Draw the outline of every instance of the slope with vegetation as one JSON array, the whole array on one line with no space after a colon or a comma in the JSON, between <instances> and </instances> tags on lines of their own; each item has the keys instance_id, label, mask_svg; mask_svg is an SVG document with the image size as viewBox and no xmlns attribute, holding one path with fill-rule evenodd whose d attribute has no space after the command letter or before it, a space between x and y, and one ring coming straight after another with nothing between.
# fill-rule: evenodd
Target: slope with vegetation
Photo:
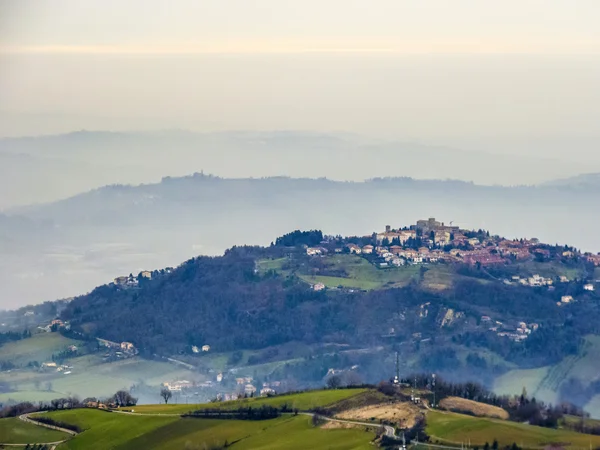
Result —
<instances>
[{"instance_id":1,"label":"slope with vegetation","mask_svg":"<svg viewBox=\"0 0 600 450\"><path fill-rule=\"evenodd\" d=\"M62 432L49 429L27 423L17 418L5 418L0 420L0 449L2 444L22 444L51 443L58 442L66 439L70 436Z\"/></svg>"},{"instance_id":2,"label":"slope with vegetation","mask_svg":"<svg viewBox=\"0 0 600 450\"><path fill-rule=\"evenodd\" d=\"M539 427L494 419L476 417L449 412L429 411L427 415L427 426L426 430L432 441L445 445L460 446L470 442L470 445L482 447L487 443L491 445L496 440L501 447L517 444L520 448L539 449L555 444L572 448L589 448L591 443L593 448L600 446L600 436L595 436L577 433L572 431Z\"/></svg>"}]
</instances>

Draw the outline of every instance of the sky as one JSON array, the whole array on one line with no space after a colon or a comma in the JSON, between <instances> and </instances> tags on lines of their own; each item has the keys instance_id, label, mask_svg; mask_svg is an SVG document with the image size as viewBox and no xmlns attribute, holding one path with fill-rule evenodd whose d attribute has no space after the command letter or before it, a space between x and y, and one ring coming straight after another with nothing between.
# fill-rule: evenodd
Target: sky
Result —
<instances>
[{"instance_id":1,"label":"sky","mask_svg":"<svg viewBox=\"0 0 600 450\"><path fill-rule=\"evenodd\" d=\"M600 5L597 0L505 0L501 2L476 0L187 0L169 1L0 0L0 136L58 133L81 129L141 130L179 128L201 131L238 129L251 130L291 129L356 132L365 135L511 153L526 152L535 155L563 157L569 146L572 158L600 158L593 153L600 141L597 119L600 113Z\"/></svg>"}]
</instances>

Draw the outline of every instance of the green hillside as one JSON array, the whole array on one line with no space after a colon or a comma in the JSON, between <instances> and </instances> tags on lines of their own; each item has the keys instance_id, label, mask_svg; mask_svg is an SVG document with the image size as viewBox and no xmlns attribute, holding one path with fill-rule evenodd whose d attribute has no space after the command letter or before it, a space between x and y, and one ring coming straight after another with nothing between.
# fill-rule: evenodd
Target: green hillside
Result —
<instances>
[{"instance_id":1,"label":"green hillside","mask_svg":"<svg viewBox=\"0 0 600 450\"><path fill-rule=\"evenodd\" d=\"M294 394L271 397L255 398L223 402L211 403L195 405L140 405L135 407L135 412L143 414L182 414L193 410L209 408L230 409L236 409L243 406L259 407L263 405L268 405L276 407L280 407L287 404L290 409L309 410L318 407L328 406L338 402L355 396L367 391L367 389L341 389L339 390L324 390L310 391Z\"/></svg>"},{"instance_id":2,"label":"green hillside","mask_svg":"<svg viewBox=\"0 0 600 450\"><path fill-rule=\"evenodd\" d=\"M498 394L507 394L512 395L521 393L523 386L527 389L528 394L549 403L556 403L558 399L558 392L562 383L571 378L581 380L585 386L599 377L598 364L600 357L600 336L588 335L585 339L585 343L581 348L579 354L567 357L555 365L533 369L517 369L508 372L496 379L493 390ZM596 400L592 400L585 409L597 416L599 412L596 404Z\"/></svg>"},{"instance_id":3,"label":"green hillside","mask_svg":"<svg viewBox=\"0 0 600 450\"><path fill-rule=\"evenodd\" d=\"M141 416L113 413L89 409L53 412L48 414L52 419L78 425L86 430L58 448L71 449L101 450L112 449L143 450L150 449L179 450L185 448L221 448L227 441L232 449L296 449L317 448L346 449L365 449L372 448L369 442L374 438L373 433L365 433L364 429L351 429L327 430L313 427L310 416L284 416L277 419L262 421L217 420L173 417Z\"/></svg>"},{"instance_id":4,"label":"green hillside","mask_svg":"<svg viewBox=\"0 0 600 450\"><path fill-rule=\"evenodd\" d=\"M64 362L73 368L66 374L53 368L42 370L32 367L25 367L29 361L47 362L51 360L52 355L60 352L72 344L81 347L81 341L74 341L63 336L59 333L41 333L28 338L0 346L0 361L8 361L15 364L17 368L0 373L0 381L9 384L10 391L0 393L0 403L11 401L49 401L60 396L77 395L83 398L90 396L104 397L112 395L117 389L124 388L128 389L134 384L142 382L158 388L162 382L175 379L188 379L203 380L204 376L168 362L144 359L138 356L126 359L107 362L103 358L101 352L70 358Z\"/></svg>"},{"instance_id":5,"label":"green hillside","mask_svg":"<svg viewBox=\"0 0 600 450\"><path fill-rule=\"evenodd\" d=\"M493 419L479 418L454 413L434 411L429 411L427 415L427 431L432 440L447 445L459 445L468 443L481 446L487 442L491 444L496 439L502 447L514 443L521 447L533 449L541 448L554 443L560 443L571 448L587 448L600 446L600 436L587 435L564 430L558 430Z\"/></svg>"},{"instance_id":6,"label":"green hillside","mask_svg":"<svg viewBox=\"0 0 600 450\"><path fill-rule=\"evenodd\" d=\"M22 421L17 418L5 418L0 420L0 444L15 444L44 443L57 442L70 437L65 433L41 427Z\"/></svg>"},{"instance_id":7,"label":"green hillside","mask_svg":"<svg viewBox=\"0 0 600 450\"><path fill-rule=\"evenodd\" d=\"M22 366L26 365L30 362L36 361L40 364L52 361L52 355L60 352L64 350L70 345L79 345L80 341L69 339L58 333L47 333L44 332L34 335L30 338L8 343L0 346L0 361L9 361L17 366Z\"/></svg>"}]
</instances>

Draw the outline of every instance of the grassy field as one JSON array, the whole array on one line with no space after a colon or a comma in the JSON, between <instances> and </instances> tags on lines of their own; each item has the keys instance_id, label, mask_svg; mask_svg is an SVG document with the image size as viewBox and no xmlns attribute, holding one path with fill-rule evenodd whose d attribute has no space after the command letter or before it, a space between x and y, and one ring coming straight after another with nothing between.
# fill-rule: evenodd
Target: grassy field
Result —
<instances>
[{"instance_id":1,"label":"grassy field","mask_svg":"<svg viewBox=\"0 0 600 450\"><path fill-rule=\"evenodd\" d=\"M126 448L137 449L150 448L164 450L178 450L187 447L201 449L228 443L233 450L255 450L268 449L303 450L309 448L339 450L353 450L372 449L370 442L374 437L373 433L367 433L362 429L342 429L326 430L312 426L311 418L306 416L290 417L286 416L278 419L258 422L254 421L231 421L188 419L183 419L130 442Z\"/></svg>"},{"instance_id":2,"label":"grassy field","mask_svg":"<svg viewBox=\"0 0 600 450\"><path fill-rule=\"evenodd\" d=\"M270 270L278 271L282 271L282 265L289 259L284 257L285 258L271 259L266 259L257 261L257 269L261 272L266 272Z\"/></svg>"},{"instance_id":3,"label":"grassy field","mask_svg":"<svg viewBox=\"0 0 600 450\"><path fill-rule=\"evenodd\" d=\"M310 265L299 268L295 272L298 277L311 284L321 283L330 288L340 287L367 290L407 286L412 280L419 280L421 267L426 267L422 282L424 288L437 291L448 289L453 286L453 281L462 277L454 273L453 267L445 264L435 264L423 266L411 265L379 269L360 256L344 254L336 254L323 259L331 270L337 270L344 271L348 276L328 276L312 273ZM292 270L284 270L283 266L288 258L282 258L271 260L267 259L258 261L257 266L258 270L264 273L268 270L274 270L285 275L290 275ZM484 283L489 281L476 279Z\"/></svg>"},{"instance_id":4,"label":"grassy field","mask_svg":"<svg viewBox=\"0 0 600 450\"><path fill-rule=\"evenodd\" d=\"M326 259L327 263L331 264L333 270L342 270L347 273L347 277L323 276L315 276L304 273L299 275L299 277L312 284L320 282L331 288L342 286L348 288L353 288L366 290L405 286L413 279L419 275L419 266L409 266L397 268L378 269L363 258L355 255L335 255Z\"/></svg>"},{"instance_id":5,"label":"grassy field","mask_svg":"<svg viewBox=\"0 0 600 450\"><path fill-rule=\"evenodd\" d=\"M0 394L0 401L11 399L18 401L28 401L49 400L69 394L79 395L82 399L89 396L109 396L121 388L128 388L141 380L152 386L159 386L162 382L177 379L191 379L202 381L204 377L181 367L166 362L146 360L139 357L109 363L103 362L100 355L95 354L69 359L69 364L73 366L72 373L67 375L57 372L44 372L17 370L0 373L0 381L8 382L13 386L17 386L16 392ZM46 391L46 385L49 381L52 385L51 391Z\"/></svg>"},{"instance_id":6,"label":"grassy field","mask_svg":"<svg viewBox=\"0 0 600 450\"><path fill-rule=\"evenodd\" d=\"M34 334L31 338L8 343L0 347L0 360L9 361L18 366L24 366L31 361L36 361L40 363L51 361L52 354L65 350L70 345L79 345L80 341L69 339L58 333L44 333Z\"/></svg>"},{"instance_id":7,"label":"grassy field","mask_svg":"<svg viewBox=\"0 0 600 450\"><path fill-rule=\"evenodd\" d=\"M480 418L453 413L444 413L436 411L430 411L427 415L427 433L436 441L443 443L449 443L458 444L470 442L472 446L476 445L481 446L487 442L492 443L496 438L501 446L510 445L514 442L521 447L532 449L542 448L552 443L561 443L571 449L580 448L590 449L590 445L594 448L600 446L600 436L586 435L564 430L557 430L539 427L535 427L518 423L494 419Z\"/></svg>"},{"instance_id":8,"label":"grassy field","mask_svg":"<svg viewBox=\"0 0 600 450\"><path fill-rule=\"evenodd\" d=\"M201 404L195 405L191 404L163 405L139 405L135 407L135 413L158 414L180 414L188 412L195 409L216 408L227 409L234 409L244 406L260 407L262 405L269 405L279 407L286 404L291 408L296 408L300 410L308 410L315 407L329 406L338 402L355 396L367 391L366 389L341 389L337 390L327 390L311 391L295 394L247 399L224 402Z\"/></svg>"},{"instance_id":9,"label":"grassy field","mask_svg":"<svg viewBox=\"0 0 600 450\"><path fill-rule=\"evenodd\" d=\"M19 402L29 401L34 403L40 401L49 401L56 398L60 397L62 393L51 391L49 391L23 390L25 391L20 391L5 393L0 393L0 403L12 401Z\"/></svg>"},{"instance_id":10,"label":"grassy field","mask_svg":"<svg viewBox=\"0 0 600 450\"><path fill-rule=\"evenodd\" d=\"M312 426L310 416L284 416L277 419L265 421L243 421L182 418L174 417L136 416L85 409L82 410L54 412L47 414L54 419L78 425L86 430L58 448L61 449L80 450L102 450L106 449L133 450L159 449L164 450L201 449L222 446L227 442L232 449L291 449L321 448L338 449L367 449L372 447L369 443L375 436L362 429L323 430Z\"/></svg>"},{"instance_id":11,"label":"grassy field","mask_svg":"<svg viewBox=\"0 0 600 450\"><path fill-rule=\"evenodd\" d=\"M570 268L566 267L560 263L549 263L545 262L543 263L535 261L526 261L528 262L519 263L518 265L523 273L532 275L537 274L545 277L549 277L553 278L559 276L565 276L571 280L582 277L582 271L576 268Z\"/></svg>"},{"instance_id":12,"label":"grassy field","mask_svg":"<svg viewBox=\"0 0 600 450\"><path fill-rule=\"evenodd\" d=\"M591 414L593 418L600 419L600 394L591 398L587 405L584 406L585 411Z\"/></svg>"},{"instance_id":13,"label":"grassy field","mask_svg":"<svg viewBox=\"0 0 600 450\"><path fill-rule=\"evenodd\" d=\"M568 356L559 363L549 367L523 370L512 370L501 376L495 381L493 390L499 394L520 394L524 385L529 395L549 403L557 403L557 393L562 382L572 377L583 381L587 384L591 380L597 379L598 371L598 360L600 360L600 336L588 335L579 355ZM594 403L592 406L599 414Z\"/></svg>"},{"instance_id":14,"label":"grassy field","mask_svg":"<svg viewBox=\"0 0 600 450\"><path fill-rule=\"evenodd\" d=\"M16 418L0 419L0 443L9 444L47 443L60 441L67 438L68 434L48 429L24 422Z\"/></svg>"},{"instance_id":15,"label":"grassy field","mask_svg":"<svg viewBox=\"0 0 600 450\"><path fill-rule=\"evenodd\" d=\"M544 399L537 397L536 393L542 381L546 376L550 369L550 367L540 367L542 368L530 369L516 369L508 372L499 377L495 380L493 390L496 394L503 395L520 395L523 387L525 387L529 395L536 395L536 398ZM545 393L553 398L555 394L551 393Z\"/></svg>"},{"instance_id":16,"label":"grassy field","mask_svg":"<svg viewBox=\"0 0 600 450\"><path fill-rule=\"evenodd\" d=\"M153 430L169 424L180 419L176 417L146 417L120 414L91 409L76 409L78 410L57 411L45 414L49 418L78 426L85 430L76 437L61 445L58 449L110 449L117 448L127 442Z\"/></svg>"}]
</instances>

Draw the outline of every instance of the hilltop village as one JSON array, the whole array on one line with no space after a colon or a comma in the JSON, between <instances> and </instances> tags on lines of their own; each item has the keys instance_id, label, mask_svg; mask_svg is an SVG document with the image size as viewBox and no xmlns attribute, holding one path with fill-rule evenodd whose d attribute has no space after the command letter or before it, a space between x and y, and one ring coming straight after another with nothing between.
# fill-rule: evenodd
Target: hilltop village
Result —
<instances>
[{"instance_id":1,"label":"hilltop village","mask_svg":"<svg viewBox=\"0 0 600 450\"><path fill-rule=\"evenodd\" d=\"M573 247L565 246L554 246L542 243L537 238L512 240L497 236L493 236L486 230L468 230L431 219L417 221L416 225L395 229L388 225L384 232L374 233L370 236L341 238L326 238L320 246L306 247L306 254L310 256L326 255L333 250L336 254L346 252L363 256L378 268L398 267L409 264L452 263L481 267L505 265L521 261L534 260L541 262L577 260L581 259L595 266L600 266L600 254L583 253ZM538 276L524 278L515 276L508 281L524 285L541 286L552 284L553 280ZM570 281L564 278L557 281Z\"/></svg>"}]
</instances>

